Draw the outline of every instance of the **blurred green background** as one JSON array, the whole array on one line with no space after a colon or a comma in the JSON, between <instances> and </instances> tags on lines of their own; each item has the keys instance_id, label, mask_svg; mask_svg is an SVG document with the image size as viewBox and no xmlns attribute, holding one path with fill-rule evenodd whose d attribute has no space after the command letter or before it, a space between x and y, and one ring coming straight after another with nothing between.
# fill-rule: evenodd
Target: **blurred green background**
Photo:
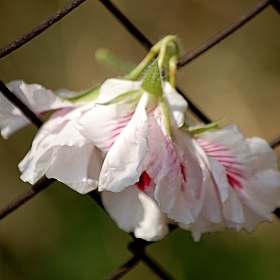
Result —
<instances>
[{"instance_id":1,"label":"blurred green background","mask_svg":"<svg viewBox=\"0 0 280 280\"><path fill-rule=\"evenodd\" d=\"M127 234L121 232L88 196L79 195L62 184L56 183L0 222L0 279L102 279L111 273L131 256L125 247L130 240ZM248 24L202 56L180 70L178 77L178 85L211 119L217 119L227 112L227 120L223 123L238 123L247 136L259 135L270 141L280 133L280 16L270 6ZM97 63L94 54L99 47L105 47L124 60L136 64L144 57L145 51L124 29L97 0L88 0L64 19L18 50L0 60L0 79L5 82L21 78L30 83L39 83L51 89L67 88L78 91L110 77L124 74ZM239 233L229 230L217 234L203 235L200 243L194 243L189 232L178 229L160 242L148 247L148 252L164 266L177 279L280 279L280 221L276 219L272 224L261 224L253 234ZM118 0L114 1L153 43L169 33L178 36L184 54L217 32L254 5L258 1L244 0L192 0ZM29 30L68 2L65 0L0 0L0 46L4 46ZM17 165L29 149L36 130L32 125L11 137L7 142L0 138L0 207L31 186L20 181ZM143 265L139 265L122 279L156 279Z\"/></svg>"}]
</instances>

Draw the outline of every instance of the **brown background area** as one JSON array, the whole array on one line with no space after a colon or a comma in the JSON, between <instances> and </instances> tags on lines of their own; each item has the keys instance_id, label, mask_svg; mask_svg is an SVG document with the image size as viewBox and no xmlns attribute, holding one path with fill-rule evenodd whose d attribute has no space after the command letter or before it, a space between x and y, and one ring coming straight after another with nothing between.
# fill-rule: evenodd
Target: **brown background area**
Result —
<instances>
[{"instance_id":1,"label":"brown background area","mask_svg":"<svg viewBox=\"0 0 280 280\"><path fill-rule=\"evenodd\" d=\"M101 279L115 269L130 256L125 247L130 237L118 230L113 222L86 196L81 196L58 182L3 220L0 224L0 279ZM226 111L227 117L224 124L233 123L239 124L247 136L259 135L270 141L280 133L280 17L270 6L249 23L215 47L179 71L178 85L211 119L219 119ZM39 83L51 89L67 88L78 91L107 78L124 74L95 61L95 51L100 47L105 47L120 58L136 64L144 57L145 51L123 28L98 1L86 1L80 7L23 47L0 60L0 79L5 82L21 78L30 83ZM280 271L280 223L278 219L272 224L263 224L251 235L227 230L218 234L204 235L199 243L193 243L189 232L177 230L162 241L150 247L149 252L157 259L178 279L279 279ZM119 0L115 2L145 35L154 43L167 34L178 35L183 54L210 37L254 5L257 1L201 0L140 0ZM30 1L2 0L0 4L0 46L4 46L36 25L68 2L51 0ZM20 181L17 165L29 149L36 130L32 125L11 137L7 142L0 138L0 206L5 204L30 186ZM123 279L155 279L141 264Z\"/></svg>"}]
</instances>

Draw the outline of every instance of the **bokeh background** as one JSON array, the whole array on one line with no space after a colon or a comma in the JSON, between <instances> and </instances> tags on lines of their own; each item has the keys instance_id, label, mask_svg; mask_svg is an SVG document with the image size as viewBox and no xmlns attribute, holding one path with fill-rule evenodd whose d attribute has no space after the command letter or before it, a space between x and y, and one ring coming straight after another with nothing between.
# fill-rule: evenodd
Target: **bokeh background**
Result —
<instances>
[{"instance_id":1,"label":"bokeh background","mask_svg":"<svg viewBox=\"0 0 280 280\"><path fill-rule=\"evenodd\" d=\"M5 280L28 279L103 279L131 256L125 247L130 240L129 236L118 229L114 223L88 196L79 195L62 184L56 183L0 222L0 278ZM178 85L211 119L219 119L226 111L227 117L223 124L238 123L247 136L259 135L270 141L280 133L280 15L270 7L254 19L221 43L180 70L178 77ZM66 88L78 91L110 77L124 74L100 64L95 59L95 50L104 46L120 58L136 64L144 57L145 51L126 31L97 0L89 0L38 37L0 61L0 79L5 82L21 78L30 83L39 83L50 89ZM261 224L253 234L228 230L215 234L204 234L199 243L194 243L189 232L178 229L163 240L148 247L148 252L155 258L177 279L237 279L272 280L280 279L280 221L276 219L273 224ZM254 5L258 0L172 0L116 0L115 2L145 35L154 43L167 34L175 34L179 38L183 54L210 37ZM4 46L29 30L68 2L65 0L0 0L0 46ZM31 125L12 136L8 141L0 139L0 207L31 186L20 181L17 165L30 148L36 129ZM122 279L156 279L143 265L139 265Z\"/></svg>"}]
</instances>

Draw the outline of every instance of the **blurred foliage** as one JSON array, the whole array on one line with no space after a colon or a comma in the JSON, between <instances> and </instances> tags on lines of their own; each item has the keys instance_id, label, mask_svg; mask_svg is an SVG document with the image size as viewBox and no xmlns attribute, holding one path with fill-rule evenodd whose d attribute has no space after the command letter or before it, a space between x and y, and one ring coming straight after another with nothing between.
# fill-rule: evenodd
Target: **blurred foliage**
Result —
<instances>
[{"instance_id":1,"label":"blurred foliage","mask_svg":"<svg viewBox=\"0 0 280 280\"><path fill-rule=\"evenodd\" d=\"M125 247L130 240L128 235L118 230L113 221L87 196L80 195L59 183L55 183L31 201L0 222L0 279L102 279L116 269L131 256ZM258 135L270 140L280 133L279 119L280 89L280 41L279 30L280 16L270 7L224 41L179 71L178 83L187 95L213 119L219 119L227 110L227 118L224 123L239 123L247 136ZM98 1L87 1L61 21L21 48L0 61L0 78L5 82L16 79L24 79L27 83L37 82L50 89L67 88L78 91L110 77L124 74L95 62L94 53L98 48L105 47L120 58L134 64L140 61L146 52L140 46ZM280 255L280 220L275 220L273 224L262 224L253 234L237 233L227 230L221 233L204 235L199 243L194 243L189 232L178 229L163 240L148 247L147 251L178 279L234 279L275 280L280 278ZM117 4L152 42L156 42L167 33L179 36L183 54L210 37L254 5L258 1L200 0L144 0L140 1L118 0ZM0 46L4 46L36 25L69 1L63 0L44 0L30 1L2 0L0 4ZM7 141L0 139L0 192L0 205L4 205L30 186L20 181L17 165L28 150L37 129L31 126L17 133ZM122 279L157 279L141 264Z\"/></svg>"}]
</instances>

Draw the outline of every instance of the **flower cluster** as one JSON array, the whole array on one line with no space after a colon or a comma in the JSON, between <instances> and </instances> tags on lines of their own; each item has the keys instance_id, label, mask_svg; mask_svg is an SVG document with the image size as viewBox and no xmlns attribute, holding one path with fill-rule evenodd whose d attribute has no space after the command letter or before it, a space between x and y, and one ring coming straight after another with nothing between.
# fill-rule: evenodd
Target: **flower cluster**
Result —
<instances>
[{"instance_id":1,"label":"flower cluster","mask_svg":"<svg viewBox=\"0 0 280 280\"><path fill-rule=\"evenodd\" d=\"M56 110L39 130L28 153L19 165L22 180L34 184L44 175L59 180L78 192L84 194L96 189L100 191L104 207L120 228L127 232L133 232L136 237L151 241L159 240L169 232L169 225L174 224L191 231L195 241L199 240L202 233L219 231L225 228L244 229L250 233L261 221L272 221L271 211L280 206L280 173L277 166L277 157L266 141L258 137L246 138L238 126L234 125L218 128L218 121L209 125L188 126L185 117L188 104L175 88L176 60L179 51L174 36L167 36L152 48L150 53L126 78L108 79L102 84L81 94L69 98L61 97L37 84L28 85L21 81L15 81L6 85L37 115L50 110ZM4 139L29 122L22 113L4 98L0 96L0 127Z\"/></svg>"}]
</instances>

